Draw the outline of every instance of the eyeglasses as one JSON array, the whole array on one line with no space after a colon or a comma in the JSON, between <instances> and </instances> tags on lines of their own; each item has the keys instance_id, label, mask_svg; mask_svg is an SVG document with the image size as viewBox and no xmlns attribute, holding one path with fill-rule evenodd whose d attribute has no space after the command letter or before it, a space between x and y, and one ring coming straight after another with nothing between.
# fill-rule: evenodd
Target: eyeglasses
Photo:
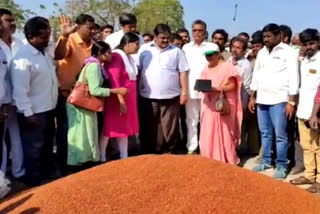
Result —
<instances>
[{"instance_id":1,"label":"eyeglasses","mask_svg":"<svg viewBox=\"0 0 320 214\"><path fill-rule=\"evenodd\" d=\"M203 29L192 29L192 32L203 32Z\"/></svg>"}]
</instances>

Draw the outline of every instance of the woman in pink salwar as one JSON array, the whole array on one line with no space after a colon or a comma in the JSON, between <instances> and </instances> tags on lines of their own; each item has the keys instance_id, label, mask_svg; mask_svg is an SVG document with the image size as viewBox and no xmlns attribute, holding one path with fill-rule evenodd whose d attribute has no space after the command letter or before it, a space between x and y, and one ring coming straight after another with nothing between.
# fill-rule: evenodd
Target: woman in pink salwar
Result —
<instances>
[{"instance_id":1,"label":"woman in pink salwar","mask_svg":"<svg viewBox=\"0 0 320 214\"><path fill-rule=\"evenodd\" d=\"M137 91L136 84L137 76L137 67L131 55L137 53L139 46L139 37L133 33L126 33L123 37L118 47L113 51L111 63L104 66L112 88L124 87L128 89L128 94L124 96L120 95L112 95L105 100L104 117L104 123L103 132L100 141L100 162L106 162L106 148L110 138L116 138L117 141L121 159L128 157L128 137L139 133L139 127L137 105Z\"/></svg>"},{"instance_id":2,"label":"woman in pink salwar","mask_svg":"<svg viewBox=\"0 0 320 214\"><path fill-rule=\"evenodd\" d=\"M200 144L200 151L202 156L229 163L237 165L239 163L239 159L237 155L236 150L240 142L241 136L241 132L242 110L240 94L241 88L241 78L236 68L230 63L224 62L219 59L219 49L218 47L214 50L210 50L205 52L208 63L207 68L201 73L201 79L211 80L212 92L204 93L201 104L201 121ZM229 113L223 113L216 110L216 103L221 91L223 91L225 98L230 110Z\"/></svg>"}]
</instances>

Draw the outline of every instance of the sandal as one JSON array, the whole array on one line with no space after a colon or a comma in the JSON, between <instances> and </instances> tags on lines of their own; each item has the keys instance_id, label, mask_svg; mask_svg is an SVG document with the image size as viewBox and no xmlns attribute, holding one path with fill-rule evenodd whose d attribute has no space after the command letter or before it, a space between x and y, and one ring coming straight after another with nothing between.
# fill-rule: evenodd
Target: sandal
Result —
<instances>
[{"instance_id":1,"label":"sandal","mask_svg":"<svg viewBox=\"0 0 320 214\"><path fill-rule=\"evenodd\" d=\"M303 176L297 178L296 179L290 180L290 183L294 185L303 185L310 184L314 184L315 182L314 180L310 180L306 178Z\"/></svg>"},{"instance_id":2,"label":"sandal","mask_svg":"<svg viewBox=\"0 0 320 214\"><path fill-rule=\"evenodd\" d=\"M311 193L320 193L320 183L314 183L313 185L306 189L306 190Z\"/></svg>"}]
</instances>

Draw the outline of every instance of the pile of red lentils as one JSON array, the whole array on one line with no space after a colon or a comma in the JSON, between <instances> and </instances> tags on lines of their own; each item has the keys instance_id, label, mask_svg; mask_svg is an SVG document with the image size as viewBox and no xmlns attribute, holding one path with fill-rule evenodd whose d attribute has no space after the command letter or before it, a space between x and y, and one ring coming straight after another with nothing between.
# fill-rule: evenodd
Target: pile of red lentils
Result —
<instances>
[{"instance_id":1,"label":"pile of red lentils","mask_svg":"<svg viewBox=\"0 0 320 214\"><path fill-rule=\"evenodd\" d=\"M290 185L244 169L197 156L176 156L165 155L161 156L142 156L109 163L79 173L37 188L30 190L1 203L0 208L0 213L14 213L33 214L37 213L50 214L79 214L144 213L148 214L157 213L214 213L259 214L263 213L274 214L290 213L313 214L320 214L320 199L316 196Z\"/></svg>"}]
</instances>

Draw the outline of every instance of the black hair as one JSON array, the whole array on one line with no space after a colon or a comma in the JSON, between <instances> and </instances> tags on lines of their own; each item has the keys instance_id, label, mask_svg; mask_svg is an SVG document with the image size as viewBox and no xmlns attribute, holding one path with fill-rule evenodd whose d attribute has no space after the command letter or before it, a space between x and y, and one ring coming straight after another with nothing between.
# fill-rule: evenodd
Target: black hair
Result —
<instances>
[{"instance_id":1,"label":"black hair","mask_svg":"<svg viewBox=\"0 0 320 214\"><path fill-rule=\"evenodd\" d=\"M199 19L199 20L194 21L192 25L192 27L195 25L202 25L205 31L207 29L207 25L204 21Z\"/></svg>"},{"instance_id":2,"label":"black hair","mask_svg":"<svg viewBox=\"0 0 320 214\"><path fill-rule=\"evenodd\" d=\"M101 26L99 24L95 24L95 29L96 29L100 31L102 30Z\"/></svg>"},{"instance_id":3,"label":"black hair","mask_svg":"<svg viewBox=\"0 0 320 214\"><path fill-rule=\"evenodd\" d=\"M7 9L3 8L0 8L0 17L2 17L4 15L8 15L12 16L13 15L12 12Z\"/></svg>"},{"instance_id":4,"label":"black hair","mask_svg":"<svg viewBox=\"0 0 320 214\"><path fill-rule=\"evenodd\" d=\"M75 23L78 25L83 25L87 23L87 22L94 23L95 21L95 19L91 16L87 14L80 14L76 19Z\"/></svg>"},{"instance_id":5,"label":"black hair","mask_svg":"<svg viewBox=\"0 0 320 214\"><path fill-rule=\"evenodd\" d=\"M99 54L103 54L107 52L107 51L111 51L110 45L103 41L99 41L94 43L93 43L91 51L91 55L95 57L98 57Z\"/></svg>"},{"instance_id":6,"label":"black hair","mask_svg":"<svg viewBox=\"0 0 320 214\"><path fill-rule=\"evenodd\" d=\"M115 48L118 49L119 49L123 50L125 45L131 43L135 42L140 41L140 40L139 36L135 33L131 32L129 32L125 34L124 35L121 40L119 45Z\"/></svg>"},{"instance_id":7,"label":"black hair","mask_svg":"<svg viewBox=\"0 0 320 214\"><path fill-rule=\"evenodd\" d=\"M312 41L319 41L319 34L318 30L314 29L307 28L309 29L306 29L302 32L299 34L299 38L302 43L304 43Z\"/></svg>"},{"instance_id":8,"label":"black hair","mask_svg":"<svg viewBox=\"0 0 320 214\"><path fill-rule=\"evenodd\" d=\"M186 28L182 28L177 31L178 34L183 33L187 33L188 37L189 36L189 32Z\"/></svg>"},{"instance_id":9,"label":"black hair","mask_svg":"<svg viewBox=\"0 0 320 214\"><path fill-rule=\"evenodd\" d=\"M279 28L280 28L280 32L281 32L286 36L288 37L288 41L290 44L292 36L292 31L290 27L286 25L280 25Z\"/></svg>"},{"instance_id":10,"label":"black hair","mask_svg":"<svg viewBox=\"0 0 320 214\"><path fill-rule=\"evenodd\" d=\"M166 24L157 24L154 30L154 34L157 36L162 33L167 33L171 34L171 32L170 27Z\"/></svg>"},{"instance_id":11,"label":"black hair","mask_svg":"<svg viewBox=\"0 0 320 214\"><path fill-rule=\"evenodd\" d=\"M114 31L114 27L112 25L108 24L106 25L105 25L101 27L102 31L106 29L112 29L110 30Z\"/></svg>"},{"instance_id":12,"label":"black hair","mask_svg":"<svg viewBox=\"0 0 320 214\"><path fill-rule=\"evenodd\" d=\"M182 38L178 33L174 33L172 34L171 34L170 38L170 42L173 43L175 39L176 40L181 40L182 42Z\"/></svg>"},{"instance_id":13,"label":"black hair","mask_svg":"<svg viewBox=\"0 0 320 214\"><path fill-rule=\"evenodd\" d=\"M262 32L264 33L267 32L271 32L272 34L277 35L280 33L280 29L279 25L272 23L267 25L263 28Z\"/></svg>"},{"instance_id":14,"label":"black hair","mask_svg":"<svg viewBox=\"0 0 320 214\"><path fill-rule=\"evenodd\" d=\"M154 37L152 34L149 33L144 33L142 36L142 37L149 36L153 41Z\"/></svg>"},{"instance_id":15,"label":"black hair","mask_svg":"<svg viewBox=\"0 0 320 214\"><path fill-rule=\"evenodd\" d=\"M34 37L39 35L41 30L45 30L50 29L50 27L49 20L43 17L41 17L37 16L32 18L27 21L24 27L24 32L25 36L27 39L28 40Z\"/></svg>"},{"instance_id":16,"label":"black hair","mask_svg":"<svg viewBox=\"0 0 320 214\"><path fill-rule=\"evenodd\" d=\"M249 39L250 39L250 35L249 34L245 32L242 32L238 34L238 37L243 36Z\"/></svg>"},{"instance_id":17,"label":"black hair","mask_svg":"<svg viewBox=\"0 0 320 214\"><path fill-rule=\"evenodd\" d=\"M263 31L259 30L255 32L254 32L251 37L252 37L251 44L255 44L259 43L263 44L263 37L262 32Z\"/></svg>"},{"instance_id":18,"label":"black hair","mask_svg":"<svg viewBox=\"0 0 320 214\"><path fill-rule=\"evenodd\" d=\"M215 30L212 34L211 38L212 38L216 35L214 34L219 34L223 35L224 38L224 42L225 44L228 40L228 36L229 36L227 32L223 29L219 29Z\"/></svg>"},{"instance_id":19,"label":"black hair","mask_svg":"<svg viewBox=\"0 0 320 214\"><path fill-rule=\"evenodd\" d=\"M119 19L119 22L121 26L123 26L131 24L137 24L137 20L135 15L129 13L125 13L121 15Z\"/></svg>"},{"instance_id":20,"label":"black hair","mask_svg":"<svg viewBox=\"0 0 320 214\"><path fill-rule=\"evenodd\" d=\"M232 46L235 42L239 42L242 43L244 52L247 48L248 47L248 43L242 38L238 37L234 37L231 42L230 45L231 43L231 48Z\"/></svg>"}]
</instances>

